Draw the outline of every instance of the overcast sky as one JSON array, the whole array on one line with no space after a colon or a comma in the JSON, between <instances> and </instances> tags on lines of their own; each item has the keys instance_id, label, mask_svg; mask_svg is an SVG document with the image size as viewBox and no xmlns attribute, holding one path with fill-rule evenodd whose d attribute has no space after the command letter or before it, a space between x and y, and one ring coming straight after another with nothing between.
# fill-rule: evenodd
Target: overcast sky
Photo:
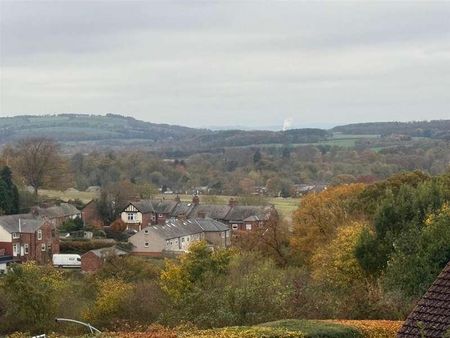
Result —
<instances>
[{"instance_id":1,"label":"overcast sky","mask_svg":"<svg viewBox=\"0 0 450 338\"><path fill-rule=\"evenodd\" d=\"M450 117L450 2L358 2L188 1L10 1L0 0L1 40L1 92L0 115L78 112L101 114L110 112L128 115L148 121L195 126L282 126L283 121L291 119L296 127L325 124L340 124L349 122L442 119Z\"/></svg>"}]
</instances>

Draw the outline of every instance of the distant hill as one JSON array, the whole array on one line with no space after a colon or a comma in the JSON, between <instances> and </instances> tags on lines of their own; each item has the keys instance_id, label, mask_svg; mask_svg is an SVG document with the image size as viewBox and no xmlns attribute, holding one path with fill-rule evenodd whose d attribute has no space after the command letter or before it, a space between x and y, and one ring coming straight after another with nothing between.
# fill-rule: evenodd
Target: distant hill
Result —
<instances>
[{"instance_id":1,"label":"distant hill","mask_svg":"<svg viewBox=\"0 0 450 338\"><path fill-rule=\"evenodd\" d=\"M46 136L52 138L68 147L79 148L88 145L92 146L91 150L98 148L118 148L141 147L154 150L169 149L185 152L207 150L213 148L267 144L312 143L327 139L331 134L325 130L317 129L296 129L285 131L257 131L229 130L215 131L207 129L200 129L164 124L157 124L137 120L133 118L109 113L105 116L82 114L60 114L36 116L30 115L0 118L0 145L10 143L26 137Z\"/></svg>"},{"instance_id":2,"label":"distant hill","mask_svg":"<svg viewBox=\"0 0 450 338\"><path fill-rule=\"evenodd\" d=\"M383 136L395 134L407 135L413 137L424 137L446 139L450 139L450 120L434 120L430 121L397 122L383 122L361 123L351 124L335 127L330 130L333 132L339 132L345 134L355 134L359 135L370 134L374 134Z\"/></svg>"},{"instance_id":3,"label":"distant hill","mask_svg":"<svg viewBox=\"0 0 450 338\"><path fill-rule=\"evenodd\" d=\"M155 142L160 141L175 140L190 137L209 132L207 129L197 129L172 125L151 123L137 120L131 117L127 117L113 114L108 114L105 116L81 114L60 114L56 115L30 116L32 115L0 118L0 143L6 143L26 137L39 136L47 136L61 142L70 141L86 141L120 139L137 139L150 140Z\"/></svg>"}]
</instances>

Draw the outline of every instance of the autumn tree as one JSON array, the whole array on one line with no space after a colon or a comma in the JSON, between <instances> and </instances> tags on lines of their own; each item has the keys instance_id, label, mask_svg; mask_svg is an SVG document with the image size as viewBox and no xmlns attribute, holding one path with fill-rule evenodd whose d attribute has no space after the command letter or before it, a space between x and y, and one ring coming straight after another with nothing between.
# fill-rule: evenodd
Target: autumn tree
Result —
<instances>
[{"instance_id":1,"label":"autumn tree","mask_svg":"<svg viewBox=\"0 0 450 338\"><path fill-rule=\"evenodd\" d=\"M63 273L49 266L41 267L33 263L26 263L13 265L5 278L2 288L7 301L5 318L9 330L19 330L24 331L29 330L39 332L42 330L47 330L52 327L62 298L62 291L64 290L65 284Z\"/></svg>"},{"instance_id":2,"label":"autumn tree","mask_svg":"<svg viewBox=\"0 0 450 338\"><path fill-rule=\"evenodd\" d=\"M364 272L360 266L354 254L355 248L358 242L359 236L364 228L363 224L356 222L351 222L350 224L341 226L337 231L336 236L326 247L322 247L317 250L312 257L313 275L314 279L326 281L335 288L350 288L353 284L363 282L365 277Z\"/></svg>"},{"instance_id":3,"label":"autumn tree","mask_svg":"<svg viewBox=\"0 0 450 338\"><path fill-rule=\"evenodd\" d=\"M161 282L162 288L174 301L178 301L186 295L196 282L200 281L206 274L211 273L218 275L225 273L231 256L229 251L225 250L220 250L212 251L204 241L199 241L189 246L189 252L185 254L177 261L167 261L164 269L161 274Z\"/></svg>"},{"instance_id":4,"label":"autumn tree","mask_svg":"<svg viewBox=\"0 0 450 338\"><path fill-rule=\"evenodd\" d=\"M122 310L125 305L124 300L132 293L134 288L132 284L128 283L116 278L109 278L111 279L100 280L97 284L97 296L94 304L85 310L82 315L83 319L96 325L102 328L110 326L112 321L121 319L123 315Z\"/></svg>"},{"instance_id":5,"label":"autumn tree","mask_svg":"<svg viewBox=\"0 0 450 338\"><path fill-rule=\"evenodd\" d=\"M318 194L310 194L301 200L301 204L297 210L293 213L293 233L291 239L291 244L294 250L307 263L317 248L326 244L335 237L337 229L353 220L363 217L353 208L358 196L364 188L364 184L352 184L350 185L343 185L330 188Z\"/></svg>"},{"instance_id":6,"label":"autumn tree","mask_svg":"<svg viewBox=\"0 0 450 338\"><path fill-rule=\"evenodd\" d=\"M247 252L258 251L261 255L272 258L279 266L286 266L288 263L290 254L289 249L289 230L287 224L277 218L273 217L267 223L266 221L264 226L256 227L250 231L241 231L236 237L233 244L240 249Z\"/></svg>"},{"instance_id":7,"label":"autumn tree","mask_svg":"<svg viewBox=\"0 0 450 338\"><path fill-rule=\"evenodd\" d=\"M68 172L66 164L59 152L58 146L53 140L42 137L24 139L18 142L14 149L15 158L12 161L13 170L22 176L24 183L32 187L37 197L38 190L44 186L54 186L58 187L66 181Z\"/></svg>"}]
</instances>

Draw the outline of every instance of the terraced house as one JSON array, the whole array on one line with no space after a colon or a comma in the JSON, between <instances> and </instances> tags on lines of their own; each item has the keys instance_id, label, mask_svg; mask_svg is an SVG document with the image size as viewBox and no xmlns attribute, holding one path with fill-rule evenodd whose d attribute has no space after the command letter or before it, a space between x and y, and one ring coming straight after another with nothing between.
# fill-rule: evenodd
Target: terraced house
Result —
<instances>
[{"instance_id":1,"label":"terraced house","mask_svg":"<svg viewBox=\"0 0 450 338\"><path fill-rule=\"evenodd\" d=\"M121 219L127 226L128 230L140 231L149 225L163 224L170 219L196 219L209 218L223 223L229 226L233 231L242 230L252 230L258 227L264 227L267 222L278 217L276 209L272 206L238 206L235 200L231 199L227 205L200 204L198 196L194 196L191 203L182 202L178 199L172 200L142 200L134 202L130 202L121 214Z\"/></svg>"},{"instance_id":2,"label":"terraced house","mask_svg":"<svg viewBox=\"0 0 450 338\"><path fill-rule=\"evenodd\" d=\"M41 264L45 264L51 262L51 258L52 254L59 253L59 235L55 223L47 218L37 217L32 214L18 214L14 215L0 216L0 249L6 256L12 256L14 262L24 262L33 260Z\"/></svg>"},{"instance_id":3,"label":"terraced house","mask_svg":"<svg viewBox=\"0 0 450 338\"><path fill-rule=\"evenodd\" d=\"M181 253L186 252L191 244L196 241L202 240L206 241L211 248L223 248L230 245L230 230L228 226L218 221L211 219L188 219L184 220L178 219L170 219L163 224L151 225L144 228L129 238L129 242L133 245L132 251L134 255L157 256L161 256L167 253Z\"/></svg>"}]
</instances>

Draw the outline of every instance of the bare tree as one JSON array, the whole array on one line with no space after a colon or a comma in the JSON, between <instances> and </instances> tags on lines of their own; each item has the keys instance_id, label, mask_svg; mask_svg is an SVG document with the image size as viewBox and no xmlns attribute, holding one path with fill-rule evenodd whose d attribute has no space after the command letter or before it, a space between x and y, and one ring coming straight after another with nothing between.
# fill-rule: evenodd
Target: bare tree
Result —
<instances>
[{"instance_id":1,"label":"bare tree","mask_svg":"<svg viewBox=\"0 0 450 338\"><path fill-rule=\"evenodd\" d=\"M42 137L26 138L19 141L14 150L15 151L14 168L24 179L24 183L33 187L36 196L38 193L38 189L46 185L58 184L64 180L66 172L64 162L59 153L58 145L53 140Z\"/></svg>"}]
</instances>

